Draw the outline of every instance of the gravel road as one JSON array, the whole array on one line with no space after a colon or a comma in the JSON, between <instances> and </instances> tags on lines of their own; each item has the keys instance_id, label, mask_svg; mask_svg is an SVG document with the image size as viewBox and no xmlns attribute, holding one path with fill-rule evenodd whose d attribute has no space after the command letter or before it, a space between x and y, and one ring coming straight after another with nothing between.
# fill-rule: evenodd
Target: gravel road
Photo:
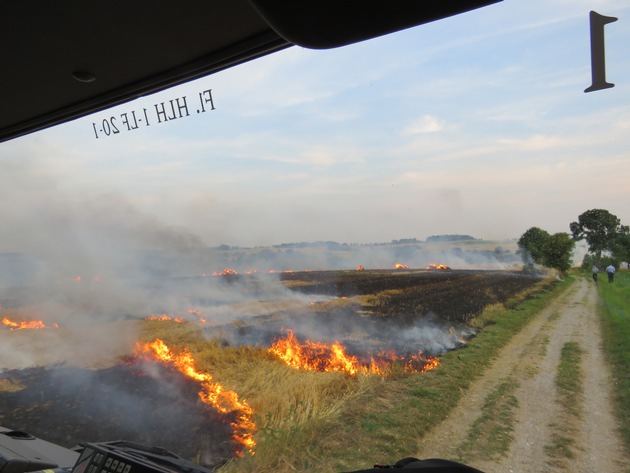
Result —
<instances>
[{"instance_id":1,"label":"gravel road","mask_svg":"<svg viewBox=\"0 0 630 473\"><path fill-rule=\"evenodd\" d=\"M415 456L421 458L438 457L458 460L489 473L502 472L516 473L547 472L605 472L628 471L630 461L624 455L610 398L611 380L601 348L601 334L596 307L598 296L594 283L586 278L578 280L558 299L518 333L491 364L482 377L472 385L450 417L425 436ZM498 452L475 446L489 442L476 428L487 411L489 399L498 392L499 387L503 387L502 396L511 400L502 405L508 419L507 448ZM556 384L556 375L562 349L568 342L580 348L581 389L574 403L561 402L560 394Z\"/></svg>"}]
</instances>

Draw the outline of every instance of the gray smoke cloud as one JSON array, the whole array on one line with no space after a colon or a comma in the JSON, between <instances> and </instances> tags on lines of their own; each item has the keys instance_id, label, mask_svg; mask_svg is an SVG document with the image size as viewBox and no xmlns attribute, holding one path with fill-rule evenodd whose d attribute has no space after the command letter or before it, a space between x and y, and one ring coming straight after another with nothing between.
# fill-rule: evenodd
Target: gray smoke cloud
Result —
<instances>
[{"instance_id":1,"label":"gray smoke cloud","mask_svg":"<svg viewBox=\"0 0 630 473\"><path fill-rule=\"evenodd\" d=\"M77 195L60 189L52 178L27 161L4 166L3 175L6 184L0 187L0 198L4 204L0 208L0 251L4 264L0 271L0 281L5 288L28 287L32 298L36 294L48 302L61 301L86 302L82 297L111 312L132 309L147 302L138 288L150 284L152 277L159 275L177 276L190 274L185 263L203 264L193 250L202 247L201 239L183 229L170 226L149 215L140 212L121 194L112 192ZM170 264L174 261L180 263L180 267Z\"/></svg>"},{"instance_id":2,"label":"gray smoke cloud","mask_svg":"<svg viewBox=\"0 0 630 473\"><path fill-rule=\"evenodd\" d=\"M197 273L202 267L212 266L212 255L199 253L202 243L200 238L184 229L168 225L156 218L140 211L118 192L71 192L61 187L50 170L27 158L20 161L10 160L1 162L3 181L0 192L0 307L19 317L42 320L48 326L58 322L59 330L41 330L37 335L0 330L0 367L22 367L44 362L49 363L71 360L76 363L97 362L99 358L110 359L112 353L124 352L135 337L133 324L122 327L115 324L127 319L144 317L155 311L168 311L187 306L164 282Z\"/></svg>"},{"instance_id":3,"label":"gray smoke cloud","mask_svg":"<svg viewBox=\"0 0 630 473\"><path fill-rule=\"evenodd\" d=\"M194 322L199 312L210 326L221 326L245 319L301 310L310 303L326 300L325 296L306 296L290 291L269 271L351 269L361 265L368 269L391 269L397 261L417 269L435 262L458 269L483 268L503 269L514 265L517 257L502 248L470 249L451 246L447 249L413 240L404 243L352 244L332 242L286 243L266 248L206 247L202 238L186 229L165 223L156 217L140 210L121 193L109 190L77 192L61 185L53 172L32 159L1 162L3 178L0 193L0 306L42 320L48 325L59 323L60 329L35 336L0 330L0 367L22 367L47 362L97 363L100 356L105 360L128 349L137 336L134 324L116 325L127 320L162 314L181 317ZM425 321L423 326L390 338L423 340L420 344L435 352L454 346L447 329L439 327L434 330ZM259 272L235 282L211 274L230 267L241 273L252 269ZM303 325L301 329L310 339L331 339L313 318L311 326Z\"/></svg>"}]
</instances>

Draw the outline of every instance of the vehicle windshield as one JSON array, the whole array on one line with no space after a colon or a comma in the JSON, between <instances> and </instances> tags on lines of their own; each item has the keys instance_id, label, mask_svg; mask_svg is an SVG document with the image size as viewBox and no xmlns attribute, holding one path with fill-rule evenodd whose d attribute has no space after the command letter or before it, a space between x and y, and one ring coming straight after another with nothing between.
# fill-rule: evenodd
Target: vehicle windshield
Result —
<instances>
[{"instance_id":1,"label":"vehicle windshield","mask_svg":"<svg viewBox=\"0 0 630 473\"><path fill-rule=\"evenodd\" d=\"M625 181L630 165L630 63L628 56L630 9L622 0L504 2L335 50L310 50L295 46L171 89L0 144L0 320L0 398L5 398L0 424L63 443L54 432L26 413L31 401L16 394L29 388L70 411L84 401L63 397L94 383L102 387L90 395L106 406L107 414L91 405L69 428L58 411L45 411L65 433L74 429L90 441L127 439L154 444L168 441L135 434L149 430L162 431L176 419L191 434L175 431L176 443L162 445L204 465L242 472L274 467L318 471L362 468L432 451L427 447L387 450L388 427L377 421L379 410L396 409L396 390L408 389L412 373L433 372L443 354L458 350L486 329L468 323L489 306L509 308L508 299L548 279L549 267L524 260L518 238L534 226L552 235L571 234L570 224L588 209L607 209L626 226L630 220L630 192ZM348 357L358 359L353 373L334 378L281 378L277 358L293 363L284 344L292 341L313 352L315 372L327 347L339 342ZM166 341L161 357L172 359L177 352L197 356L190 384L171 372L148 371L151 382L135 389L122 361L159 355L154 339ZM381 440L364 452L354 443L344 457L328 427L341 424ZM589 11L619 19L599 27L605 39L605 70L592 65ZM220 399L200 425L196 396L206 400L226 390L234 395L236 404ZM460 456L440 450L437 455L491 469L478 452ZM583 240L571 251L571 268L578 268L590 249ZM15 331L13 325L39 321L46 331ZM603 72L611 88L584 93ZM363 413L352 399L369 399L380 404ZM420 403L445 390L413 390ZM101 431L85 424L108 415L114 417ZM286 459L265 461L264 449ZM277 394L262 397L270 379ZM550 279L565 280L565 271L555 271ZM374 371L385 387L366 377ZM147 402L142 409L135 404L135 395ZM43 408L45 399L37 398L31 405ZM390 361L404 363L388 372Z\"/></svg>"}]
</instances>

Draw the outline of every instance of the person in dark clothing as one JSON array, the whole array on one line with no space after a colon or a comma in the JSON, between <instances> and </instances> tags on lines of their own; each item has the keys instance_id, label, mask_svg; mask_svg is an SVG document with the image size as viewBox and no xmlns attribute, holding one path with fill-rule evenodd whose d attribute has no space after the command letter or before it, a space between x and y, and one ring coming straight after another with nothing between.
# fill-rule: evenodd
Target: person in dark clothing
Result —
<instances>
[{"instance_id":1,"label":"person in dark clothing","mask_svg":"<svg viewBox=\"0 0 630 473\"><path fill-rule=\"evenodd\" d=\"M611 283L614 281L615 267L612 265L608 265L610 266L606 267L606 271L608 276L608 282Z\"/></svg>"},{"instance_id":2,"label":"person in dark clothing","mask_svg":"<svg viewBox=\"0 0 630 473\"><path fill-rule=\"evenodd\" d=\"M598 277L599 268L598 267L594 265L592 268L592 277L595 283L597 283Z\"/></svg>"}]
</instances>

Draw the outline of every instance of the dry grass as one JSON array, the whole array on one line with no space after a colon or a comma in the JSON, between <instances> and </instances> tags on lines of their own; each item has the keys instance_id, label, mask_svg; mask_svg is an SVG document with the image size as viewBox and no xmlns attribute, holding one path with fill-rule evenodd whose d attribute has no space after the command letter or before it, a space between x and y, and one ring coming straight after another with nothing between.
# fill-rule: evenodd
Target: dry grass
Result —
<instances>
[{"instance_id":1,"label":"dry grass","mask_svg":"<svg viewBox=\"0 0 630 473\"><path fill-rule=\"evenodd\" d=\"M481 330L492 323L500 313L505 312L506 308L504 304L500 303L495 303L487 306L483 312L469 321L467 324L476 330Z\"/></svg>"},{"instance_id":2,"label":"dry grass","mask_svg":"<svg viewBox=\"0 0 630 473\"><path fill-rule=\"evenodd\" d=\"M387 305L394 298L403 294L405 292L400 289L393 289L379 292L375 294L371 294L360 296L359 300L361 301L362 305L369 307L379 307Z\"/></svg>"},{"instance_id":3,"label":"dry grass","mask_svg":"<svg viewBox=\"0 0 630 473\"><path fill-rule=\"evenodd\" d=\"M551 270L549 270L547 276L543 279L529 288L524 290L510 298L510 300L505 303L506 308L510 309L514 308L531 298L540 295L541 293L551 291L553 286L550 281L558 280L557 278L557 274Z\"/></svg>"},{"instance_id":4,"label":"dry grass","mask_svg":"<svg viewBox=\"0 0 630 473\"><path fill-rule=\"evenodd\" d=\"M316 283L311 281L295 280L285 280L287 281L282 281L282 285L290 289L293 289L303 287L312 286L316 284Z\"/></svg>"},{"instance_id":5,"label":"dry grass","mask_svg":"<svg viewBox=\"0 0 630 473\"><path fill-rule=\"evenodd\" d=\"M367 376L350 377L341 373L327 373L298 371L287 366L263 348L250 346L234 347L224 346L219 342L204 339L199 329L192 325L172 322L145 321L142 339L147 342L159 337L175 351L184 347L191 352L195 360L197 370L211 373L214 379L225 387L238 393L240 400L245 400L255 412L254 420L258 428L256 435L258 446L255 455L224 466L223 471L292 471L297 463L315 461L318 456L313 450L313 445L321 445L322 430L338 424L345 412L367 392L374 383L381 383L379 378Z\"/></svg>"},{"instance_id":6,"label":"dry grass","mask_svg":"<svg viewBox=\"0 0 630 473\"><path fill-rule=\"evenodd\" d=\"M235 392L253 408L256 425L256 454L224 465L220 470L228 473L244 471L269 472L285 472L302 471L323 472L351 470L370 466L373 462L398 460L402 452L411 452L418 438L427 428L446 416L470 381L482 371L483 360L490 356L524 324L526 319L544 304L536 295L549 294L548 282L517 298L528 303L535 302L529 310L518 307L519 317L501 305L491 306L479 323L489 328L492 333L476 337L461 354L452 353L444 358L444 366L434 372L419 376L400 376L386 379L376 376L351 377L344 374L297 371L286 366L261 347L233 347L205 339L200 329L191 324L153 321L144 321L143 340L161 338L174 349L185 347L192 352L198 369L211 373L215 380ZM378 293L370 302L377 305L391 294ZM505 306L515 307L515 302Z\"/></svg>"},{"instance_id":7,"label":"dry grass","mask_svg":"<svg viewBox=\"0 0 630 473\"><path fill-rule=\"evenodd\" d=\"M10 379L0 379L0 393L5 393L16 392L22 390L25 386L18 382Z\"/></svg>"}]
</instances>

